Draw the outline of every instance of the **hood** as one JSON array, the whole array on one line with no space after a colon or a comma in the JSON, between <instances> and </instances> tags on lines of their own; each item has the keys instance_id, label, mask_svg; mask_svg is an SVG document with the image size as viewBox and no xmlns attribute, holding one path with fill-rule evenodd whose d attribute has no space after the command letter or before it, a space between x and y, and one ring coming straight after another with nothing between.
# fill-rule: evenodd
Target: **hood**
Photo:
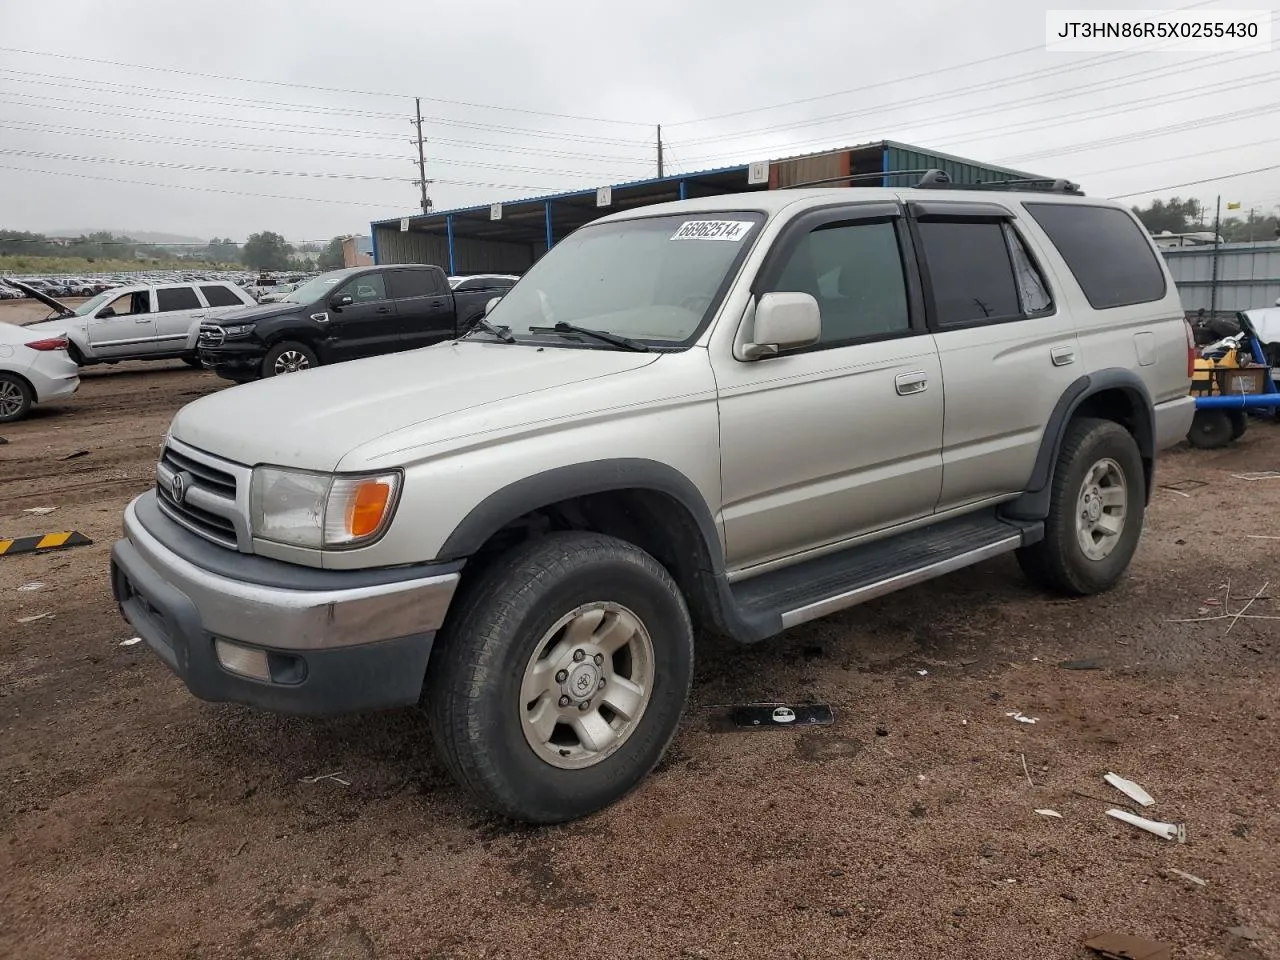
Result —
<instances>
[{"instance_id":1,"label":"hood","mask_svg":"<svg viewBox=\"0 0 1280 960\"><path fill-rule=\"evenodd\" d=\"M462 427L460 415L509 401L635 370L654 362L662 355L595 349L547 348L471 341L439 344L428 348L328 366L235 387L191 403L179 411L172 424L175 438L213 454L247 465L269 464L322 471L334 470L345 455L378 439L415 426L443 439ZM519 409L508 405L501 413L515 420Z\"/></svg>"},{"instance_id":2,"label":"hood","mask_svg":"<svg viewBox=\"0 0 1280 960\"><path fill-rule=\"evenodd\" d=\"M1280 343L1280 307L1273 307L1244 311L1260 340L1265 344L1271 344Z\"/></svg>"},{"instance_id":3,"label":"hood","mask_svg":"<svg viewBox=\"0 0 1280 960\"><path fill-rule=\"evenodd\" d=\"M24 323L19 325L24 331L42 333L47 335L60 334L70 330L83 330L86 325L85 319L71 316Z\"/></svg>"},{"instance_id":4,"label":"hood","mask_svg":"<svg viewBox=\"0 0 1280 960\"><path fill-rule=\"evenodd\" d=\"M19 281L6 279L5 283L23 291L29 296L49 306L58 312L60 317L74 317L74 311L69 306L33 287Z\"/></svg>"},{"instance_id":5,"label":"hood","mask_svg":"<svg viewBox=\"0 0 1280 960\"><path fill-rule=\"evenodd\" d=\"M306 309L306 305L294 303L277 303L264 305L244 306L229 309L210 319L210 322L221 324L232 324L252 322L300 312Z\"/></svg>"}]
</instances>

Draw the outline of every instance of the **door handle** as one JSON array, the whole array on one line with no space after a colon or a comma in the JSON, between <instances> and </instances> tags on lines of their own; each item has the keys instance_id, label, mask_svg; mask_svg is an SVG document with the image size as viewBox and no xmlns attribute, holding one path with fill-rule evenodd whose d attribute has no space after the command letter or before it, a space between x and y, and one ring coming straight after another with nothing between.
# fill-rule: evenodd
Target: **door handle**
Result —
<instances>
[{"instance_id":1,"label":"door handle","mask_svg":"<svg viewBox=\"0 0 1280 960\"><path fill-rule=\"evenodd\" d=\"M1051 359L1054 366L1064 366L1073 363L1075 359L1075 348L1068 346L1059 346L1051 349Z\"/></svg>"},{"instance_id":2,"label":"door handle","mask_svg":"<svg viewBox=\"0 0 1280 960\"><path fill-rule=\"evenodd\" d=\"M387 314L391 312L390 308L384 307L378 307L375 312L379 314Z\"/></svg>"},{"instance_id":3,"label":"door handle","mask_svg":"<svg viewBox=\"0 0 1280 960\"><path fill-rule=\"evenodd\" d=\"M143 324L151 322L148 318L140 318L133 321L137 324Z\"/></svg>"},{"instance_id":4,"label":"door handle","mask_svg":"<svg viewBox=\"0 0 1280 960\"><path fill-rule=\"evenodd\" d=\"M923 371L915 371L907 373L900 374L895 377L895 388L898 395L905 396L924 392L927 388L927 374Z\"/></svg>"}]
</instances>

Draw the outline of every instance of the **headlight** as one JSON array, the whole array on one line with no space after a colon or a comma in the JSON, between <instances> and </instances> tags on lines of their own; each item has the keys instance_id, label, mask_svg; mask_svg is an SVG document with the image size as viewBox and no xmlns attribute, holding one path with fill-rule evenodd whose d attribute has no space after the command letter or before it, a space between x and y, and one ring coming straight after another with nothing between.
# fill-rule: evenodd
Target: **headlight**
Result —
<instances>
[{"instance_id":1,"label":"headlight","mask_svg":"<svg viewBox=\"0 0 1280 960\"><path fill-rule=\"evenodd\" d=\"M226 339L235 339L247 337L254 331L255 324L242 324L223 326L223 332Z\"/></svg>"},{"instance_id":2,"label":"headlight","mask_svg":"<svg viewBox=\"0 0 1280 960\"><path fill-rule=\"evenodd\" d=\"M367 475L331 475L259 466L253 473L250 494L251 527L254 536L275 542L314 549L354 547L375 539L383 532L393 516L402 477L398 472Z\"/></svg>"}]
</instances>

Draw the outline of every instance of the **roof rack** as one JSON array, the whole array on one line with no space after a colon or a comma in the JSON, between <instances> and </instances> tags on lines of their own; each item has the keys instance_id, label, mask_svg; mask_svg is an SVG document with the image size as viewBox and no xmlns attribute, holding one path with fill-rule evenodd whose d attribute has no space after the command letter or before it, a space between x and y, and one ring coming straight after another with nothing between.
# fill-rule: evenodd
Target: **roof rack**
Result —
<instances>
[{"instance_id":1,"label":"roof rack","mask_svg":"<svg viewBox=\"0 0 1280 960\"><path fill-rule=\"evenodd\" d=\"M788 184L778 189L797 189L809 187L842 183L849 183L862 180L875 180L879 181L894 177L927 175L933 171L921 170L909 170L885 173L881 171L833 177Z\"/></svg>"},{"instance_id":2,"label":"roof rack","mask_svg":"<svg viewBox=\"0 0 1280 960\"><path fill-rule=\"evenodd\" d=\"M924 174L915 186L921 189L991 190L1021 191L1043 193L1058 193L1079 196L1085 196L1079 185L1065 179L1036 178L1010 179L969 183L954 183L946 172L940 169L931 169Z\"/></svg>"}]
</instances>

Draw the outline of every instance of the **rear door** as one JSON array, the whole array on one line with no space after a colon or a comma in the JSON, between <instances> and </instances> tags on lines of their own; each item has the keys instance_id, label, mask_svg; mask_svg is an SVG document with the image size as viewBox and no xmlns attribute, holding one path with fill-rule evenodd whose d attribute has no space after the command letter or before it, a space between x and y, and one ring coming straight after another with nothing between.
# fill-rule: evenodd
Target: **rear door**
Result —
<instances>
[{"instance_id":1,"label":"rear door","mask_svg":"<svg viewBox=\"0 0 1280 960\"><path fill-rule=\"evenodd\" d=\"M139 290L121 294L103 305L86 321L86 336L93 356L99 358L147 357L156 351L156 323L151 290Z\"/></svg>"},{"instance_id":2,"label":"rear door","mask_svg":"<svg viewBox=\"0 0 1280 960\"><path fill-rule=\"evenodd\" d=\"M941 361L945 403L942 455L943 471L938 511L957 509L1020 493L1030 479L1046 425L1059 398L1082 372L1075 327L1068 311L1061 309L1044 266L1046 259L1014 214L1000 204L923 200L909 205L924 285L927 312Z\"/></svg>"},{"instance_id":3,"label":"rear door","mask_svg":"<svg viewBox=\"0 0 1280 960\"><path fill-rule=\"evenodd\" d=\"M336 360L349 360L398 350L401 339L395 302L391 299L387 286L385 270L357 275L347 281L332 295L334 300L351 296L352 302L343 306L330 308L328 325L330 354Z\"/></svg>"},{"instance_id":4,"label":"rear door","mask_svg":"<svg viewBox=\"0 0 1280 960\"><path fill-rule=\"evenodd\" d=\"M193 285L177 285L156 288L155 292L156 310L156 343L154 352L161 354L180 353L186 349L188 342L195 342L192 333L193 327L197 326L205 308Z\"/></svg>"},{"instance_id":5,"label":"rear door","mask_svg":"<svg viewBox=\"0 0 1280 960\"><path fill-rule=\"evenodd\" d=\"M387 272L391 295L395 301L402 342L398 349L413 349L440 342L455 335L455 317L454 300L443 272L435 270L394 269Z\"/></svg>"}]
</instances>

